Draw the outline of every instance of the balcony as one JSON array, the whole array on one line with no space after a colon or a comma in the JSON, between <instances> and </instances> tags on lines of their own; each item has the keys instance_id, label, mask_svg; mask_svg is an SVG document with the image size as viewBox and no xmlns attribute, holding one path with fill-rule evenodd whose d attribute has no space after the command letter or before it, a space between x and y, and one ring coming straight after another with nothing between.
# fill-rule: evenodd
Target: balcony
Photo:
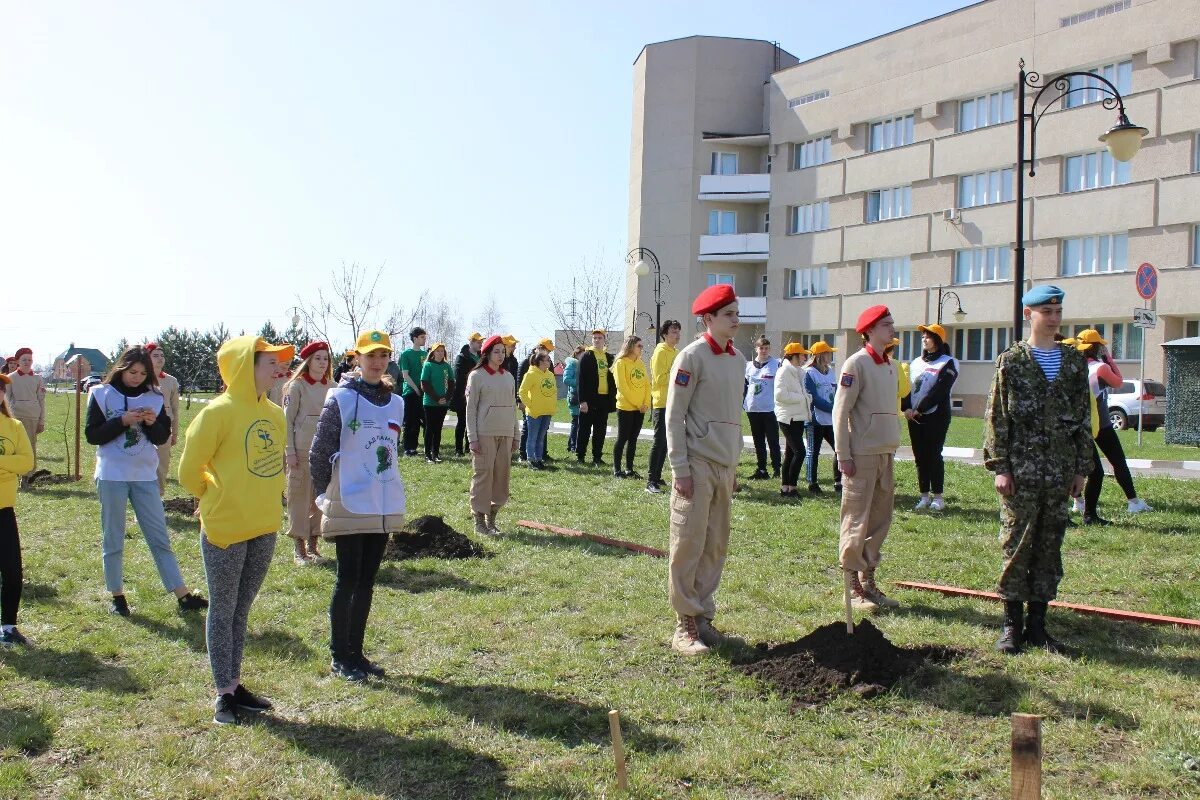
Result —
<instances>
[{"instance_id":1,"label":"balcony","mask_svg":"<svg viewBox=\"0 0 1200 800\"><path fill-rule=\"evenodd\" d=\"M746 233L744 234L704 235L700 236L699 254L698 261L753 262L767 262L769 250L769 235L765 233Z\"/></svg>"},{"instance_id":2,"label":"balcony","mask_svg":"<svg viewBox=\"0 0 1200 800\"><path fill-rule=\"evenodd\" d=\"M738 298L739 315L741 323L765 325L767 310L767 298L760 296L742 296Z\"/></svg>"},{"instance_id":3,"label":"balcony","mask_svg":"<svg viewBox=\"0 0 1200 800\"><path fill-rule=\"evenodd\" d=\"M770 195L770 174L757 174L711 175L700 175L700 186L699 201L709 201L759 203L768 202Z\"/></svg>"}]
</instances>

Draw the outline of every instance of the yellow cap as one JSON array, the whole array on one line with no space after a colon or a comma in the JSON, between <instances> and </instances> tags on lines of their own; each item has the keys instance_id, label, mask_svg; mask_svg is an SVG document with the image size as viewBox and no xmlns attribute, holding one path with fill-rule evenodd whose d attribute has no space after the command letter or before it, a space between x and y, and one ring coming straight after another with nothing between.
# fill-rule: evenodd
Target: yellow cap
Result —
<instances>
[{"instance_id":1,"label":"yellow cap","mask_svg":"<svg viewBox=\"0 0 1200 800\"><path fill-rule=\"evenodd\" d=\"M934 334L944 343L946 342L946 330L942 325L936 323L928 325L918 325L918 330Z\"/></svg>"},{"instance_id":2,"label":"yellow cap","mask_svg":"<svg viewBox=\"0 0 1200 800\"><path fill-rule=\"evenodd\" d=\"M482 334L478 332L472 332L468 338L468 341L483 341L484 338Z\"/></svg>"},{"instance_id":3,"label":"yellow cap","mask_svg":"<svg viewBox=\"0 0 1200 800\"><path fill-rule=\"evenodd\" d=\"M517 344L519 340L510 334L507 334L503 336L502 335L501 340L505 345L510 346Z\"/></svg>"},{"instance_id":4,"label":"yellow cap","mask_svg":"<svg viewBox=\"0 0 1200 800\"><path fill-rule=\"evenodd\" d=\"M294 346L290 344L272 344L260 338L255 342L255 352L264 352L276 355L278 363L289 363L293 360L295 352Z\"/></svg>"},{"instance_id":5,"label":"yellow cap","mask_svg":"<svg viewBox=\"0 0 1200 800\"><path fill-rule=\"evenodd\" d=\"M597 328L592 330L591 335L602 335L607 336L607 331L601 328Z\"/></svg>"},{"instance_id":6,"label":"yellow cap","mask_svg":"<svg viewBox=\"0 0 1200 800\"><path fill-rule=\"evenodd\" d=\"M436 342L429 350L430 355L439 348L439 347L446 351L448 356L448 350L445 344L441 342Z\"/></svg>"},{"instance_id":7,"label":"yellow cap","mask_svg":"<svg viewBox=\"0 0 1200 800\"><path fill-rule=\"evenodd\" d=\"M784 347L783 354L786 357L794 355L803 355L808 354L809 351L799 342L791 342Z\"/></svg>"},{"instance_id":8,"label":"yellow cap","mask_svg":"<svg viewBox=\"0 0 1200 800\"><path fill-rule=\"evenodd\" d=\"M826 341L821 340L814 343L809 349L810 354L817 355L826 354L836 352L836 348L831 347Z\"/></svg>"},{"instance_id":9,"label":"yellow cap","mask_svg":"<svg viewBox=\"0 0 1200 800\"><path fill-rule=\"evenodd\" d=\"M1101 336L1097 330L1091 329L1086 329L1075 336L1075 345L1078 349L1083 350L1097 344L1103 345L1107 346L1108 342Z\"/></svg>"},{"instance_id":10,"label":"yellow cap","mask_svg":"<svg viewBox=\"0 0 1200 800\"><path fill-rule=\"evenodd\" d=\"M358 337L355 350L359 354L364 354L378 350L386 350L391 351L392 347L390 337L386 332L379 330L369 330L361 332Z\"/></svg>"},{"instance_id":11,"label":"yellow cap","mask_svg":"<svg viewBox=\"0 0 1200 800\"><path fill-rule=\"evenodd\" d=\"M555 350L552 340L548 338L543 338L537 343L548 352L551 352Z\"/></svg>"}]
</instances>

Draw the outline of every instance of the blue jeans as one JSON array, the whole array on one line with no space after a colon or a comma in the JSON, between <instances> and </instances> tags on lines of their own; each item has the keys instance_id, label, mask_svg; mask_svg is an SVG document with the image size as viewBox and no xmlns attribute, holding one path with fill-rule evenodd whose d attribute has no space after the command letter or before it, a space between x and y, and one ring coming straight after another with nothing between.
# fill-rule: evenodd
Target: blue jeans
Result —
<instances>
[{"instance_id":1,"label":"blue jeans","mask_svg":"<svg viewBox=\"0 0 1200 800\"><path fill-rule=\"evenodd\" d=\"M171 592L185 584L168 537L164 508L156 480L142 481L122 481L97 479L96 483L101 505L101 522L103 534L103 568L106 587L110 593L123 593L123 555L125 539L127 503L132 505L137 522L145 537L164 587Z\"/></svg>"},{"instance_id":2,"label":"blue jeans","mask_svg":"<svg viewBox=\"0 0 1200 800\"><path fill-rule=\"evenodd\" d=\"M568 439L567 449L569 453L573 453L576 449L579 420L579 414L576 412L571 414L571 418L570 429Z\"/></svg>"},{"instance_id":3,"label":"blue jeans","mask_svg":"<svg viewBox=\"0 0 1200 800\"><path fill-rule=\"evenodd\" d=\"M542 462L545 455L546 435L553 415L534 417L527 415L526 420L528 432L526 444L528 462Z\"/></svg>"}]
</instances>

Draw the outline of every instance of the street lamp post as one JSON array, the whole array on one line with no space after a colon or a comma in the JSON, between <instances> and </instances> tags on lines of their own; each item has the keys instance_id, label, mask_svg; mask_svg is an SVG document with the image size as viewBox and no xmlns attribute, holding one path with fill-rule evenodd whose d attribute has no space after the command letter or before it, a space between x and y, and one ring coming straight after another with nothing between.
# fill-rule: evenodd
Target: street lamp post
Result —
<instances>
[{"instance_id":1,"label":"street lamp post","mask_svg":"<svg viewBox=\"0 0 1200 800\"><path fill-rule=\"evenodd\" d=\"M638 247L631 250L626 256L626 263L632 265L635 273L639 278L646 277L653 271L654 276L653 293L655 308L654 325L655 339L656 343L660 334L661 324L661 309L665 302L662 295L662 286L663 280L670 282L669 276L664 276L657 256L650 248Z\"/></svg>"},{"instance_id":2,"label":"street lamp post","mask_svg":"<svg viewBox=\"0 0 1200 800\"><path fill-rule=\"evenodd\" d=\"M1095 91L1108 95L1099 101L1104 109L1118 109L1117 123L1099 138L1116 161L1126 162L1133 158L1140 148L1143 138L1149 133L1148 129L1132 124L1127 116L1122 96L1115 85L1101 75L1092 72L1074 71L1060 74L1044 81L1037 71L1026 72L1024 60L1020 59L1016 96L1017 109L1016 218L1016 244L1015 249L1013 339L1020 338L1023 325L1023 308L1021 300L1025 278L1024 169L1028 164L1030 177L1035 176L1037 124L1054 103L1076 92ZM1038 110L1043 97L1048 92L1059 92ZM1084 78L1085 83L1073 87L1070 80L1074 77ZM1027 89L1036 91L1027 107ZM1028 157L1026 157L1026 121L1029 125L1028 140Z\"/></svg>"},{"instance_id":3,"label":"street lamp post","mask_svg":"<svg viewBox=\"0 0 1200 800\"><path fill-rule=\"evenodd\" d=\"M647 312L643 311L635 311L634 318L634 328L636 332L637 322L640 318L645 317L646 321L647 329L653 332L657 331L654 318Z\"/></svg>"},{"instance_id":4,"label":"street lamp post","mask_svg":"<svg viewBox=\"0 0 1200 800\"><path fill-rule=\"evenodd\" d=\"M946 300L953 298L956 303L956 310L952 313L956 323L962 323L967 316L962 307L961 299L957 293L953 291L944 291L944 286L938 286L937 316L936 322L940 325L942 321L943 313L943 306Z\"/></svg>"}]
</instances>

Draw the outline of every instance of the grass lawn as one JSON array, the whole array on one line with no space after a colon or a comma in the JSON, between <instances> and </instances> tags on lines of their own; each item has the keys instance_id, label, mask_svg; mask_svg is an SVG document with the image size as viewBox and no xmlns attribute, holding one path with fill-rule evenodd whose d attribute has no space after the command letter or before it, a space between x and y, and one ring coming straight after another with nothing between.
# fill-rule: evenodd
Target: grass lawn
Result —
<instances>
[{"instance_id":1,"label":"grass lawn","mask_svg":"<svg viewBox=\"0 0 1200 800\"><path fill-rule=\"evenodd\" d=\"M241 727L214 727L202 617L178 615L134 526L125 561L132 619L109 617L101 576L97 499L89 481L43 487L18 499L27 578L20 625L35 647L0 652L0 797L340 798L595 797L615 795L606 713L622 710L633 797L719 798L996 798L1008 796L1011 711L1043 713L1046 798L1194 798L1200 796L1200 635L1052 612L1051 631L1079 651L1073 658L1036 652L1009 659L993 652L999 606L894 590L903 607L874 621L897 645L945 644L967 649L963 659L926 668L875 700L842 697L819 708L794 708L716 655L687 661L672 654L664 561L514 528L516 518L529 518L666 547L668 499L644 494L641 484L570 466L553 473L514 472L514 501L500 519L507 536L484 544L496 554L487 560L388 562L380 573L367 651L389 669L388 679L361 688L329 677L327 647L331 568L294 566L284 540L251 618L243 681L276 701L277 713ZM720 627L754 642L792 640L840 616L841 583L836 566L837 509L833 496L783 506L773 483L753 484L735 499L731 552L718 602ZM1102 503L1118 525L1068 531L1061 599L1200 618L1200 512L1195 483L1139 477L1143 496L1160 511L1132 519L1121 514L1120 492L1108 481ZM948 464L950 511L938 519L913 514L913 466L900 464L897 513L880 578L937 581L981 590L994 588L998 563L996 505L987 474L975 467ZM435 512L468 531L466 463L452 459L435 467L415 459L403 462L410 516ZM186 579L203 587L196 523L174 514L168 519ZM63 470L63 445L46 434L43 467ZM67 402L53 398L49 426L54 432ZM561 458L565 439L554 435L550 451Z\"/></svg>"}]
</instances>

